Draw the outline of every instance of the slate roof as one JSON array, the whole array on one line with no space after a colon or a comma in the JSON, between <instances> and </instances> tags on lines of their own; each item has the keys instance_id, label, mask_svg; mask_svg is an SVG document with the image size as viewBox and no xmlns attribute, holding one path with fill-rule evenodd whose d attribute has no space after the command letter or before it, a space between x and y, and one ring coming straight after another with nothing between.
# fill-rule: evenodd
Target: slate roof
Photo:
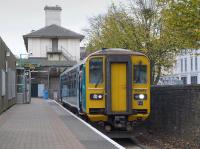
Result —
<instances>
[{"instance_id":1,"label":"slate roof","mask_svg":"<svg viewBox=\"0 0 200 149\"><path fill-rule=\"evenodd\" d=\"M56 5L57 6L45 6L44 10L60 10L61 12L62 8L60 6Z\"/></svg>"},{"instance_id":2,"label":"slate roof","mask_svg":"<svg viewBox=\"0 0 200 149\"><path fill-rule=\"evenodd\" d=\"M28 42L28 38L51 38L68 39L79 39L81 40L85 37L82 35L77 33L62 27L54 24L53 25L47 26L36 31L34 31L30 33L23 36L26 47L27 50Z\"/></svg>"}]
</instances>

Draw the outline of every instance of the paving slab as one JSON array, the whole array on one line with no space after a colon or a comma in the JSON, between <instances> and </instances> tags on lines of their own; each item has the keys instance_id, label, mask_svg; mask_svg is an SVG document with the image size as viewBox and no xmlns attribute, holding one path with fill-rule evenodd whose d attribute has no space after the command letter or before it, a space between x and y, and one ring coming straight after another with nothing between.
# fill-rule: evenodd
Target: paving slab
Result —
<instances>
[{"instance_id":1,"label":"paving slab","mask_svg":"<svg viewBox=\"0 0 200 149\"><path fill-rule=\"evenodd\" d=\"M33 98L31 104L18 104L14 106L7 111L0 115L0 149L105 149L109 149L120 148L120 145L114 143L110 141L86 125L67 111L54 101L46 101L42 99Z\"/></svg>"}]
</instances>

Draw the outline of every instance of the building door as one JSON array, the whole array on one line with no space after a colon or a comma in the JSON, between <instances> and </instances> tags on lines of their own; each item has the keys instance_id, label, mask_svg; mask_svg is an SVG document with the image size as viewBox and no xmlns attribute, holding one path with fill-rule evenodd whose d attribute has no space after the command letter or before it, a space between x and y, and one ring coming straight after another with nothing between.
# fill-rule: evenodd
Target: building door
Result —
<instances>
[{"instance_id":1,"label":"building door","mask_svg":"<svg viewBox=\"0 0 200 149\"><path fill-rule=\"evenodd\" d=\"M43 97L44 88L44 84L38 84L38 97Z\"/></svg>"},{"instance_id":2,"label":"building door","mask_svg":"<svg viewBox=\"0 0 200 149\"><path fill-rule=\"evenodd\" d=\"M38 97L38 84L31 84L31 97Z\"/></svg>"},{"instance_id":3,"label":"building door","mask_svg":"<svg viewBox=\"0 0 200 149\"><path fill-rule=\"evenodd\" d=\"M126 63L111 63L111 111L114 112L126 112L127 108L127 80L126 67Z\"/></svg>"},{"instance_id":4,"label":"building door","mask_svg":"<svg viewBox=\"0 0 200 149\"><path fill-rule=\"evenodd\" d=\"M58 51L58 39L54 38L56 39L52 39L52 51Z\"/></svg>"},{"instance_id":5,"label":"building door","mask_svg":"<svg viewBox=\"0 0 200 149\"><path fill-rule=\"evenodd\" d=\"M181 79L183 83L183 84L187 84L187 77L181 77Z\"/></svg>"}]
</instances>

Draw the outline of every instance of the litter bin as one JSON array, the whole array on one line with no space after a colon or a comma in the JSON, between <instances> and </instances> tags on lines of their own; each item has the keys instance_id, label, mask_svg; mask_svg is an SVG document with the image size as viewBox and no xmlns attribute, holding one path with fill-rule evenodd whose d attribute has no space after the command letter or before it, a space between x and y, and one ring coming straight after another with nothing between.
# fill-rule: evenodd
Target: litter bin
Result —
<instances>
[{"instance_id":1,"label":"litter bin","mask_svg":"<svg viewBox=\"0 0 200 149\"><path fill-rule=\"evenodd\" d=\"M48 99L48 90L45 89L43 92L43 97L44 99Z\"/></svg>"}]
</instances>

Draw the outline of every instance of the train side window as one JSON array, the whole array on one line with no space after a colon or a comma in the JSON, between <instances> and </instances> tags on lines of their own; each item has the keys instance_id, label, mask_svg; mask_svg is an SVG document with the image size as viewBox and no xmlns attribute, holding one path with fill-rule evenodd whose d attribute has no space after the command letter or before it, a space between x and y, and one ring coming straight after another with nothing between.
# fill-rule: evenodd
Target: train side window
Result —
<instances>
[{"instance_id":1,"label":"train side window","mask_svg":"<svg viewBox=\"0 0 200 149\"><path fill-rule=\"evenodd\" d=\"M133 70L134 68L134 75L133 73L134 76L133 77L134 83L141 84L146 84L147 82L147 66L145 65L134 65L133 68L134 66Z\"/></svg>"},{"instance_id":2,"label":"train side window","mask_svg":"<svg viewBox=\"0 0 200 149\"><path fill-rule=\"evenodd\" d=\"M97 85L103 83L103 58L92 58L89 63L89 81L91 84L95 84L96 87Z\"/></svg>"}]
</instances>

